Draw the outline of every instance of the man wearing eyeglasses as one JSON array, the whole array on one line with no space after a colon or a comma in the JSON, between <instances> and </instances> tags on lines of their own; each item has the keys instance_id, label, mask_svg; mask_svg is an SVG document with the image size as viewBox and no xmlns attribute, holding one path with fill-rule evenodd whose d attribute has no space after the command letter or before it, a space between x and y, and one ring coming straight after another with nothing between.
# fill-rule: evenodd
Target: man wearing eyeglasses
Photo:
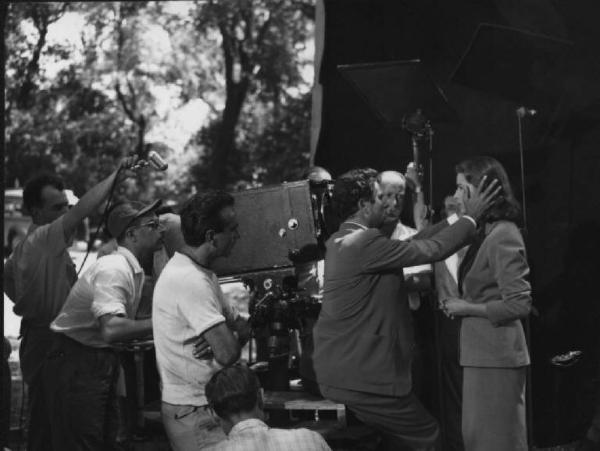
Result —
<instances>
[{"instance_id":1,"label":"man wearing eyeglasses","mask_svg":"<svg viewBox=\"0 0 600 451\"><path fill-rule=\"evenodd\" d=\"M138 156L124 158L118 168L83 195L79 201L71 206L63 180L53 173L39 173L26 182L23 192L23 208L31 217L32 223L23 239L17 244L4 264L4 291L14 303L14 313L22 317L20 331L22 339L20 344L19 355L21 371L28 390L28 426L27 449L31 451L46 451L51 438L51 433L41 375L42 367L51 339L50 322L56 317L77 278L75 267L67 249L72 245L75 232L84 219L94 213L110 194L112 187L119 183L137 163Z\"/></svg>"},{"instance_id":2,"label":"man wearing eyeglasses","mask_svg":"<svg viewBox=\"0 0 600 451\"><path fill-rule=\"evenodd\" d=\"M117 239L118 248L110 254L98 259L79 279L72 288L60 312L50 326L54 333L52 347L45 364L43 372L53 433L52 447L56 450L77 449L100 450L116 448L117 424L117 396L116 392L119 369L119 360L115 344L148 337L153 332L151 319L135 320L136 312L140 301L145 275L140 263L148 258L161 247L164 231L155 212L161 202L157 201L149 205L134 203L124 203L113 208L108 217L107 226L109 233Z\"/></svg>"}]
</instances>

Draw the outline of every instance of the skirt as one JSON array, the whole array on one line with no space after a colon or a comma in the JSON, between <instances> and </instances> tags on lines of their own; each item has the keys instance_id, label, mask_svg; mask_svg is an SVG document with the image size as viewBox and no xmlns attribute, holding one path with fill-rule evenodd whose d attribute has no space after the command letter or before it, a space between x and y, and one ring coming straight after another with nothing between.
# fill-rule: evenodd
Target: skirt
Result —
<instances>
[{"instance_id":1,"label":"skirt","mask_svg":"<svg viewBox=\"0 0 600 451\"><path fill-rule=\"evenodd\" d=\"M466 451L524 451L528 450L527 441L525 391L526 367L512 368L463 367L463 384L462 431Z\"/></svg>"}]
</instances>

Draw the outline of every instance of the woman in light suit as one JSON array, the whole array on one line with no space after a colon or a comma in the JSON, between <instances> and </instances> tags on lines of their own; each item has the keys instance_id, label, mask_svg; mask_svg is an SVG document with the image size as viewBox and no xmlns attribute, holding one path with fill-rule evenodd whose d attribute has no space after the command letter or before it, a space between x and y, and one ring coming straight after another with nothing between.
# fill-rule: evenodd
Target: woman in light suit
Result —
<instances>
[{"instance_id":1,"label":"woman in light suit","mask_svg":"<svg viewBox=\"0 0 600 451\"><path fill-rule=\"evenodd\" d=\"M496 178L502 187L500 195L479 226L479 238L469 249L459 269L459 291L462 297L443 300L443 307L447 315L462 318L460 337L460 362L463 367L463 397L462 430L466 451L512 451L527 450L525 399L526 368L530 362L524 331L520 320L529 314L531 306L531 288L528 279L529 271L523 239L516 222L520 215L519 205L514 196L504 168L498 161L489 157L476 157L457 164L457 190L455 196L460 201L468 197L485 175L489 182Z\"/></svg>"}]
</instances>

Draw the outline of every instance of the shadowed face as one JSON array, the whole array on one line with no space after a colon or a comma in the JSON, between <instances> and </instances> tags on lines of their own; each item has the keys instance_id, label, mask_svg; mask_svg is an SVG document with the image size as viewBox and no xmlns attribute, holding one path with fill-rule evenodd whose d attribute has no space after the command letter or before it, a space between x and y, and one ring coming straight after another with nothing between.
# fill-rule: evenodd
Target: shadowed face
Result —
<instances>
[{"instance_id":1,"label":"shadowed face","mask_svg":"<svg viewBox=\"0 0 600 451\"><path fill-rule=\"evenodd\" d=\"M383 194L386 204L384 223L392 223L398 221L402 212L405 193L405 187L404 183L398 182L393 182L383 183L380 185L382 186Z\"/></svg>"},{"instance_id":2,"label":"shadowed face","mask_svg":"<svg viewBox=\"0 0 600 451\"><path fill-rule=\"evenodd\" d=\"M369 201L365 203L365 213L368 227L379 228L384 222L388 206L388 202L384 195L384 193L379 183L375 181L373 188L373 200Z\"/></svg>"},{"instance_id":3,"label":"shadowed face","mask_svg":"<svg viewBox=\"0 0 600 451\"><path fill-rule=\"evenodd\" d=\"M234 208L230 206L231 207L226 207L221 211L221 215L225 223L224 231L214 234L214 245L215 249L213 257L222 256L226 257L229 256L235 244L240 237L238 229L238 222L236 218L236 214Z\"/></svg>"},{"instance_id":4,"label":"shadowed face","mask_svg":"<svg viewBox=\"0 0 600 451\"><path fill-rule=\"evenodd\" d=\"M40 225L49 224L67 212L68 208L68 201L66 193L50 185L46 185L41 192L41 197L42 203L41 207L32 207L32 214L35 223Z\"/></svg>"},{"instance_id":5,"label":"shadowed face","mask_svg":"<svg viewBox=\"0 0 600 451\"><path fill-rule=\"evenodd\" d=\"M132 225L128 227L128 233L135 234L135 238L141 248L150 252L154 252L160 249L163 244L163 237L165 229L156 215L152 213L138 218Z\"/></svg>"},{"instance_id":6,"label":"shadowed face","mask_svg":"<svg viewBox=\"0 0 600 451\"><path fill-rule=\"evenodd\" d=\"M463 173L458 173L456 177L456 184L457 188L454 197L458 204L460 211L464 211L465 200L470 198L471 194L475 188L472 184L467 181Z\"/></svg>"}]
</instances>

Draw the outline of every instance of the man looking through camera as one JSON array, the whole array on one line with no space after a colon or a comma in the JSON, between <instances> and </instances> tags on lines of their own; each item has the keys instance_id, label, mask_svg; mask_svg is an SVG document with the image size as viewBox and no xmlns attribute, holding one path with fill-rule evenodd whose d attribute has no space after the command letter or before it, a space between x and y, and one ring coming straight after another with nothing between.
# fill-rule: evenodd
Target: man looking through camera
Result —
<instances>
[{"instance_id":1,"label":"man looking through camera","mask_svg":"<svg viewBox=\"0 0 600 451\"><path fill-rule=\"evenodd\" d=\"M193 196L184 204L180 213L182 232L185 244L176 252L163 269L157 281L153 297L152 319L157 363L161 380L162 416L164 426L172 448L176 451L202 448L218 442L225 438L222 430L208 411L205 393L205 385L213 374L223 367L231 365L239 359L241 348L249 338L248 324L227 302L220 288L216 274L210 268L215 258L228 256L239 237L233 196L221 191L207 191Z\"/></svg>"}]
</instances>

